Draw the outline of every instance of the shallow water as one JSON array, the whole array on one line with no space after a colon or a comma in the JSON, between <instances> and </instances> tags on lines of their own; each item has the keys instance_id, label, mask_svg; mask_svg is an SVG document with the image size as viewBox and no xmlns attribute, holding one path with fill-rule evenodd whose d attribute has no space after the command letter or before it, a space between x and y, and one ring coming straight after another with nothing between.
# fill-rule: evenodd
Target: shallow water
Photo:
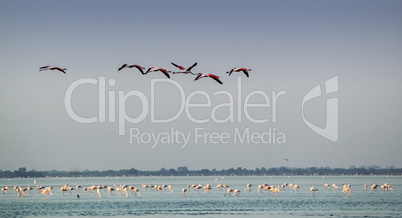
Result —
<instances>
[{"instance_id":1,"label":"shallow water","mask_svg":"<svg viewBox=\"0 0 402 218\"><path fill-rule=\"evenodd\" d=\"M328 176L324 178L319 176L295 176L291 177L283 176L228 176L223 177L116 177L42 178L36 178L36 185L33 178L19 179L0 179L0 187L9 186L11 191L0 195L0 217L53 216L118 216L122 217L136 215L148 217L161 217L183 215L187 216L191 215L206 217L227 217L235 215L245 215L253 217L272 216L365 216L387 216L398 217L402 216L402 176ZM82 190L62 194L60 187L66 184L71 186L80 185L85 188L94 185L131 185L140 189L141 196L135 196L131 193L127 198L122 194L115 193L108 195L106 190L102 190L100 199L97 193L88 191L87 197ZM35 187L38 185L54 187L53 195L45 197L36 189L26 192L26 197L18 197L12 187L17 186L29 186ZM297 184L302 187L297 191L290 191L289 186L275 195L265 191L261 193L257 193L257 185L266 184L277 186L284 183ZM192 189L183 197L180 190L190 184L211 184L212 191L208 194ZM323 187L324 183L341 185L343 183L351 184L351 195L347 197L341 190L327 190ZM172 185L174 192L163 190L160 194L156 191L142 188L140 184L153 184L158 185L167 184ZM394 190L385 192L380 189L373 191L363 189L363 185L372 183L381 184L389 183ZM224 189L215 188L217 184L227 184L232 189L241 189L240 197L224 196ZM250 193L244 191L246 184L253 184L253 189ZM313 185L319 189L313 196L309 188ZM79 194L80 198L75 197Z\"/></svg>"}]
</instances>

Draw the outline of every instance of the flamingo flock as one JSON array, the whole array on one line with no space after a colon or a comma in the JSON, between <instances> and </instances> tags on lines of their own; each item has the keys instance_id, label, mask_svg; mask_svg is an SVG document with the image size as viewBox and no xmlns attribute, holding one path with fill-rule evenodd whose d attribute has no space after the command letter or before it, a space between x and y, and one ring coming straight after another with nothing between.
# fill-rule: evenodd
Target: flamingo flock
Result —
<instances>
[{"instance_id":1,"label":"flamingo flock","mask_svg":"<svg viewBox=\"0 0 402 218\"><path fill-rule=\"evenodd\" d=\"M131 195L135 197L141 197L140 189L130 185L117 185L115 184L110 186L104 185L95 185L84 187L80 185L72 186L68 184L60 186L60 191L63 196L68 192L71 196L74 192L79 200L81 190L84 191L84 196L87 197L92 193L101 199L105 191L108 196L123 196L127 198ZM256 193L270 193L274 196L278 196L279 193L287 190L286 187L291 188L288 190L297 192L301 187L296 184L284 183L276 186L265 184L256 185L257 189ZM213 189L210 184L193 184L191 185L187 185L181 189L181 196L184 197L192 190L196 191L197 194L210 194ZM173 186L164 184L161 185L141 184L143 191L147 192L147 190L154 191L159 194L166 193L174 193ZM239 197L242 192L239 188L230 188L230 186L225 184L217 184L215 189L223 191L223 196L228 196ZM27 197L27 191L29 195L34 188L30 186L25 187L21 186L14 186L14 190L18 198L23 197ZM54 194L52 186L44 187L37 184L36 189L45 199ZM380 186L372 182L370 191L373 192L380 188L385 192L390 191L394 191L390 184L386 183ZM342 183L342 191L348 198L351 194L351 184ZM252 192L253 184L246 184L244 191L246 193ZM314 186L311 186L309 190L314 198L315 194L319 189ZM9 187L2 187L1 189L4 195L11 190ZM331 191L331 187L328 183L323 185L326 191ZM338 190L339 188L336 184L332 184L332 190ZM367 183L362 188L367 191ZM205 190L202 193L201 190Z\"/></svg>"},{"instance_id":2,"label":"flamingo flock","mask_svg":"<svg viewBox=\"0 0 402 218\"><path fill-rule=\"evenodd\" d=\"M214 74L200 73L195 73L191 71L196 65L197 67L197 62L190 66L190 67L186 68L180 65L178 65L172 62L171 64L177 68L181 70L179 71L169 71L163 68L151 67L144 73L144 71L145 67L142 67L138 65L134 65L124 64L117 70L119 71L125 68L131 68L135 67L136 68L144 75L145 75L151 72L158 72L158 71L162 73L168 78L170 78L170 73L175 74L189 74L196 75L196 77L194 81L198 80L202 78L211 78L220 84L223 84L221 80L220 81L220 77ZM247 77L249 77L249 71L251 71L251 69L241 68L232 68L231 70L227 72L230 76L232 72L244 72Z\"/></svg>"},{"instance_id":3,"label":"flamingo flock","mask_svg":"<svg viewBox=\"0 0 402 218\"><path fill-rule=\"evenodd\" d=\"M149 68L145 71L146 68L136 64L129 64L127 63L118 68L117 71L120 71L127 68L127 69L136 68L143 75L147 75L148 73L155 72L159 72L163 74L168 78L171 79L170 74L189 74L194 75L196 76L194 80L192 81L196 81L202 78L210 78L220 84L224 84L223 83L220 78L220 77L214 74L204 73L196 73L192 72L192 70L196 65L197 67L197 62L192 65L191 66L186 68L180 65L174 64L176 63L171 62L172 65L180 70L181 71L170 71L163 68L155 67L151 67ZM243 72L248 78L249 76L249 72L253 70L245 68L232 68L232 69L226 72L229 76L234 72ZM66 74L66 68L57 67L53 67L49 65L50 66L44 66L39 68L39 71L52 70L56 70Z\"/></svg>"}]
</instances>

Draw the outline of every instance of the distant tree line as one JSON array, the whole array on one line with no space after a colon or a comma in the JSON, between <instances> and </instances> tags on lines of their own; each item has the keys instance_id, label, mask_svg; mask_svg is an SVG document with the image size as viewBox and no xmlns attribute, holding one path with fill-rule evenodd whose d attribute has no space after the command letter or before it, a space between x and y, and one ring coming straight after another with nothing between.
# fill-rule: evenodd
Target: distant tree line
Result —
<instances>
[{"instance_id":1,"label":"distant tree line","mask_svg":"<svg viewBox=\"0 0 402 218\"><path fill-rule=\"evenodd\" d=\"M265 168L265 167L253 169L248 169L239 167L237 168L224 169L220 170L213 169L189 170L186 166L182 166L175 169L169 169L161 168L160 170L150 171L145 171L134 169L136 168L117 170L106 170L102 171L94 170L72 171L65 171L53 170L47 171L27 170L26 167L22 167L15 171L5 170L0 170L0 178L15 178L19 177L23 178L56 177L105 177L128 176L228 176L232 175L243 176L249 175L262 176L297 175L376 175L402 175L402 168L398 168L392 167L382 168L378 166L359 167L351 166L347 168L313 167L305 168L281 167L273 168Z\"/></svg>"}]
</instances>

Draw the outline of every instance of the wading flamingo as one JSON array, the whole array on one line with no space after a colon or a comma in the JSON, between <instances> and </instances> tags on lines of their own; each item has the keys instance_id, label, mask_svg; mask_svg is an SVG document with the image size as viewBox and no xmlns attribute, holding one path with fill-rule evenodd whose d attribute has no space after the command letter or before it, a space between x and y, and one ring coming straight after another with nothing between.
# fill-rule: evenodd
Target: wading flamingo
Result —
<instances>
[{"instance_id":1,"label":"wading flamingo","mask_svg":"<svg viewBox=\"0 0 402 218\"><path fill-rule=\"evenodd\" d=\"M243 191L246 191L251 192L252 190L252 184L247 184L245 190Z\"/></svg>"},{"instance_id":2,"label":"wading flamingo","mask_svg":"<svg viewBox=\"0 0 402 218\"><path fill-rule=\"evenodd\" d=\"M372 183L371 187L371 191L372 191L378 188L378 185L374 183Z\"/></svg>"},{"instance_id":3,"label":"wading flamingo","mask_svg":"<svg viewBox=\"0 0 402 218\"><path fill-rule=\"evenodd\" d=\"M319 190L313 186L310 188L310 191L312 191L314 197L314 193Z\"/></svg>"},{"instance_id":4,"label":"wading flamingo","mask_svg":"<svg viewBox=\"0 0 402 218\"><path fill-rule=\"evenodd\" d=\"M350 191L351 193L350 186L351 185L343 185L343 188L342 193L346 193L346 197L350 196Z\"/></svg>"},{"instance_id":5,"label":"wading flamingo","mask_svg":"<svg viewBox=\"0 0 402 218\"><path fill-rule=\"evenodd\" d=\"M237 189L236 189L234 190L233 191L233 195L231 196L235 196L238 197L241 193L241 191Z\"/></svg>"},{"instance_id":6,"label":"wading flamingo","mask_svg":"<svg viewBox=\"0 0 402 218\"><path fill-rule=\"evenodd\" d=\"M182 190L182 196L184 197L185 196L185 192L187 192L187 190L188 189L184 188Z\"/></svg>"},{"instance_id":7,"label":"wading flamingo","mask_svg":"<svg viewBox=\"0 0 402 218\"><path fill-rule=\"evenodd\" d=\"M3 194L5 194L9 189L9 187L2 187Z\"/></svg>"},{"instance_id":8,"label":"wading flamingo","mask_svg":"<svg viewBox=\"0 0 402 218\"><path fill-rule=\"evenodd\" d=\"M204 189L204 193L207 193L208 194L212 188L211 188L210 184L206 184L208 185L205 185Z\"/></svg>"},{"instance_id":9,"label":"wading flamingo","mask_svg":"<svg viewBox=\"0 0 402 218\"><path fill-rule=\"evenodd\" d=\"M228 195L234 191L231 189L227 189L224 195L224 196Z\"/></svg>"}]
</instances>

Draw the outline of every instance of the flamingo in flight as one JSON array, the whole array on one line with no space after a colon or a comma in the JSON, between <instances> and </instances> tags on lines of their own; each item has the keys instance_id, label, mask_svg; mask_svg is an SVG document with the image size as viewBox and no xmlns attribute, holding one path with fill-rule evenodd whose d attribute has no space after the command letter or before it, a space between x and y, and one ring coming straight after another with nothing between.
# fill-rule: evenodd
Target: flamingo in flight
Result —
<instances>
[{"instance_id":1,"label":"flamingo in flight","mask_svg":"<svg viewBox=\"0 0 402 218\"><path fill-rule=\"evenodd\" d=\"M169 76L170 71L167 71L166 69L153 67L150 68L144 73L147 74L151 72L154 72L159 71L163 73L163 74L169 78L170 78L170 74Z\"/></svg>"},{"instance_id":2,"label":"flamingo in flight","mask_svg":"<svg viewBox=\"0 0 402 218\"><path fill-rule=\"evenodd\" d=\"M173 72L173 74L183 73L184 74L189 74L189 73L194 75L198 75L196 74L191 72L191 69L197 65L197 62L195 63L191 66L187 68L185 68L182 66L176 64L172 62L171 64L180 69L182 71L180 72Z\"/></svg>"},{"instance_id":3,"label":"flamingo in flight","mask_svg":"<svg viewBox=\"0 0 402 218\"><path fill-rule=\"evenodd\" d=\"M39 71L50 70L57 70L65 74L67 73L65 71L68 69L64 68L55 67L47 66L42 66L44 67L40 67Z\"/></svg>"},{"instance_id":4,"label":"flamingo in flight","mask_svg":"<svg viewBox=\"0 0 402 218\"><path fill-rule=\"evenodd\" d=\"M218 82L218 83L223 84L220 80L219 78L221 77L211 74L200 73L194 80L195 81L201 78L205 77L209 77L213 79Z\"/></svg>"},{"instance_id":5,"label":"flamingo in flight","mask_svg":"<svg viewBox=\"0 0 402 218\"><path fill-rule=\"evenodd\" d=\"M248 78L249 76L249 71L253 71L251 69L243 68L232 68L234 69L229 70L231 71L225 72L229 74L229 76L234 72L243 72Z\"/></svg>"},{"instance_id":6,"label":"flamingo in flight","mask_svg":"<svg viewBox=\"0 0 402 218\"><path fill-rule=\"evenodd\" d=\"M135 65L124 64L117 70L119 71L125 68L132 68L134 67L137 68L144 76L145 72L144 74L145 67L142 67L138 65L133 64Z\"/></svg>"}]
</instances>

